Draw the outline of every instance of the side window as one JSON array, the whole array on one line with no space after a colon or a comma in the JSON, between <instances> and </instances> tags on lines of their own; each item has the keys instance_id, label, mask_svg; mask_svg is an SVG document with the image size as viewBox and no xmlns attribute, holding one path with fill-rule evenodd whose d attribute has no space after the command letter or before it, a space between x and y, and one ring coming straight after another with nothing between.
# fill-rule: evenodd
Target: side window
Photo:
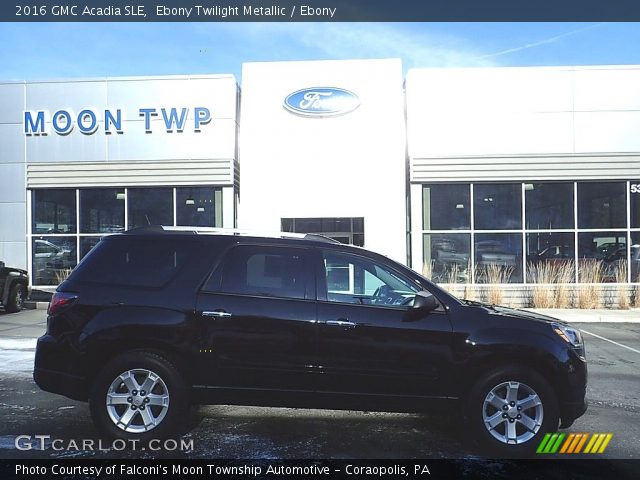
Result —
<instances>
[{"instance_id":1,"label":"side window","mask_svg":"<svg viewBox=\"0 0 640 480\"><path fill-rule=\"evenodd\" d=\"M365 258L354 255L335 253L326 250L323 255L326 277L328 301L368 305L391 306L408 306L420 288L409 280L402 278L388 268Z\"/></svg>"},{"instance_id":2,"label":"side window","mask_svg":"<svg viewBox=\"0 0 640 480\"><path fill-rule=\"evenodd\" d=\"M307 270L305 266L305 254L303 249L263 246L239 246L232 249L225 260L222 276L221 292L226 293L248 295L303 299L305 299Z\"/></svg>"},{"instance_id":3,"label":"side window","mask_svg":"<svg viewBox=\"0 0 640 480\"><path fill-rule=\"evenodd\" d=\"M172 280L181 268L198 255L197 247L188 242L175 242L170 239L160 238L129 238L123 237L116 240L106 240L99 243L75 270L75 275L78 280L101 284L135 286L140 287L159 287Z\"/></svg>"}]
</instances>

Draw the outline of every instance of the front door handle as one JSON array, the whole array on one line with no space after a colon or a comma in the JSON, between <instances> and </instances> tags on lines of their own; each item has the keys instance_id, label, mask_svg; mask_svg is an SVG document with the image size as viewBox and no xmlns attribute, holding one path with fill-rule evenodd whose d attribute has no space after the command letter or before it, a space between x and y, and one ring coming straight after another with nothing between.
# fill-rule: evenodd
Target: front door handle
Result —
<instances>
[{"instance_id":1,"label":"front door handle","mask_svg":"<svg viewBox=\"0 0 640 480\"><path fill-rule=\"evenodd\" d=\"M346 319L341 319L337 320L327 320L326 325L334 326L338 326L342 327L346 329L355 328L357 324Z\"/></svg>"},{"instance_id":2,"label":"front door handle","mask_svg":"<svg viewBox=\"0 0 640 480\"><path fill-rule=\"evenodd\" d=\"M206 317L223 318L230 317L233 315L223 310L217 310L215 311L204 311L203 310L202 315Z\"/></svg>"}]
</instances>

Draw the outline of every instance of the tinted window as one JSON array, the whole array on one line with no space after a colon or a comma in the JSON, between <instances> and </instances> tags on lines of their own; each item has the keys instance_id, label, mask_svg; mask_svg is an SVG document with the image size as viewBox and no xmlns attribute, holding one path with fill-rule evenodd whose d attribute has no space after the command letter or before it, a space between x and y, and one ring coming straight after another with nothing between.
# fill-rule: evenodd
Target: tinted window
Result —
<instances>
[{"instance_id":1,"label":"tinted window","mask_svg":"<svg viewBox=\"0 0 640 480\"><path fill-rule=\"evenodd\" d=\"M305 254L303 249L274 247L250 246L240 246L233 249L226 258L223 271L221 290L226 293L261 296L271 296L285 298L305 299L306 283Z\"/></svg>"},{"instance_id":2,"label":"tinted window","mask_svg":"<svg viewBox=\"0 0 640 480\"><path fill-rule=\"evenodd\" d=\"M468 283L470 280L470 250L471 238L470 234L453 233L451 234L424 234L423 239L424 264L423 275L439 283Z\"/></svg>"},{"instance_id":3,"label":"tinted window","mask_svg":"<svg viewBox=\"0 0 640 480\"><path fill-rule=\"evenodd\" d=\"M75 190L35 190L33 193L33 214L32 233L62 233L64 234L76 232L76 194Z\"/></svg>"},{"instance_id":4,"label":"tinted window","mask_svg":"<svg viewBox=\"0 0 640 480\"><path fill-rule=\"evenodd\" d=\"M585 183L578 183L578 227L591 229L600 228L626 228L626 199L625 192L626 182Z\"/></svg>"},{"instance_id":5,"label":"tinted window","mask_svg":"<svg viewBox=\"0 0 640 480\"><path fill-rule=\"evenodd\" d=\"M140 227L150 225L173 225L173 188L131 188L127 190L128 200L128 228Z\"/></svg>"},{"instance_id":6,"label":"tinted window","mask_svg":"<svg viewBox=\"0 0 640 480\"><path fill-rule=\"evenodd\" d=\"M470 188L469 184L439 185L423 185L423 230L470 229Z\"/></svg>"},{"instance_id":7,"label":"tinted window","mask_svg":"<svg viewBox=\"0 0 640 480\"><path fill-rule=\"evenodd\" d=\"M640 181L636 180L635 181L631 181L629 191L631 212L630 210L631 224L631 228L640 228Z\"/></svg>"},{"instance_id":8,"label":"tinted window","mask_svg":"<svg viewBox=\"0 0 640 480\"><path fill-rule=\"evenodd\" d=\"M565 228L569 229L574 227L574 213L573 183L524 183L525 193L526 223L526 229L556 229Z\"/></svg>"},{"instance_id":9,"label":"tinted window","mask_svg":"<svg viewBox=\"0 0 640 480\"><path fill-rule=\"evenodd\" d=\"M124 210L125 196L124 189L109 188L101 189L80 190L80 233L109 233L124 231Z\"/></svg>"},{"instance_id":10,"label":"tinted window","mask_svg":"<svg viewBox=\"0 0 640 480\"><path fill-rule=\"evenodd\" d=\"M217 227L222 226L222 189L213 187L180 187L176 189L176 224L187 226Z\"/></svg>"},{"instance_id":11,"label":"tinted window","mask_svg":"<svg viewBox=\"0 0 640 480\"><path fill-rule=\"evenodd\" d=\"M174 241L152 237L147 238L129 238L120 241L104 240L94 247L79 266L74 276L74 280L97 283L147 287L159 287L170 281L195 252L192 244L178 244Z\"/></svg>"},{"instance_id":12,"label":"tinted window","mask_svg":"<svg viewBox=\"0 0 640 480\"><path fill-rule=\"evenodd\" d=\"M522 198L521 189L521 184L474 184L474 207L475 229L480 230L520 229L522 224L522 219L521 202Z\"/></svg>"},{"instance_id":13,"label":"tinted window","mask_svg":"<svg viewBox=\"0 0 640 480\"><path fill-rule=\"evenodd\" d=\"M491 233L489 234L475 234L475 245L474 243L476 268L475 272L476 278L476 283L488 283L492 284L505 283L518 283L522 282L522 234L501 233L495 234Z\"/></svg>"}]
</instances>

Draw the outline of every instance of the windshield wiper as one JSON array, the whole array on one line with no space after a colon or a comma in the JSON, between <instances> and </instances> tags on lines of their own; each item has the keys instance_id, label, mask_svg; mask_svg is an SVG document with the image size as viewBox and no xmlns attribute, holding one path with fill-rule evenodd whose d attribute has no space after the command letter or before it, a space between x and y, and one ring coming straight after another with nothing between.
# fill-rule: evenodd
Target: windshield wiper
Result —
<instances>
[{"instance_id":1,"label":"windshield wiper","mask_svg":"<svg viewBox=\"0 0 640 480\"><path fill-rule=\"evenodd\" d=\"M496 310L496 305L477 301L473 300L463 299L461 300L468 305L472 305L479 306L492 309L492 310Z\"/></svg>"}]
</instances>

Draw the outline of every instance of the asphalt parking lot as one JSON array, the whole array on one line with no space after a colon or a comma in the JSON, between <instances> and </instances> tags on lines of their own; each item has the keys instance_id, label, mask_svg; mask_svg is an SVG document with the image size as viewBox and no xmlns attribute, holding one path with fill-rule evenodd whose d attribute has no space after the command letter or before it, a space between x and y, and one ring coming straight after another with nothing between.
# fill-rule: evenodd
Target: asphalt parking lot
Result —
<instances>
[{"instance_id":1,"label":"asphalt parking lot","mask_svg":"<svg viewBox=\"0 0 640 480\"><path fill-rule=\"evenodd\" d=\"M465 428L446 417L404 414L320 410L218 406L200 407L189 420L194 428L184 439L192 441L193 450L163 449L158 451L100 450L96 433L86 404L40 391L31 378L35 340L45 330L45 312L40 309L11 314L0 313L0 458L241 458L246 459L355 458L390 459L413 458L477 458L464 440ZM589 457L628 459L640 459L640 323L577 323L585 334L589 372L589 411L565 432L612 432L613 437L605 453ZM47 435L43 449L18 450L14 441L18 435ZM94 440L94 450L54 449L51 439L60 439L59 446L90 439Z\"/></svg>"}]
</instances>

